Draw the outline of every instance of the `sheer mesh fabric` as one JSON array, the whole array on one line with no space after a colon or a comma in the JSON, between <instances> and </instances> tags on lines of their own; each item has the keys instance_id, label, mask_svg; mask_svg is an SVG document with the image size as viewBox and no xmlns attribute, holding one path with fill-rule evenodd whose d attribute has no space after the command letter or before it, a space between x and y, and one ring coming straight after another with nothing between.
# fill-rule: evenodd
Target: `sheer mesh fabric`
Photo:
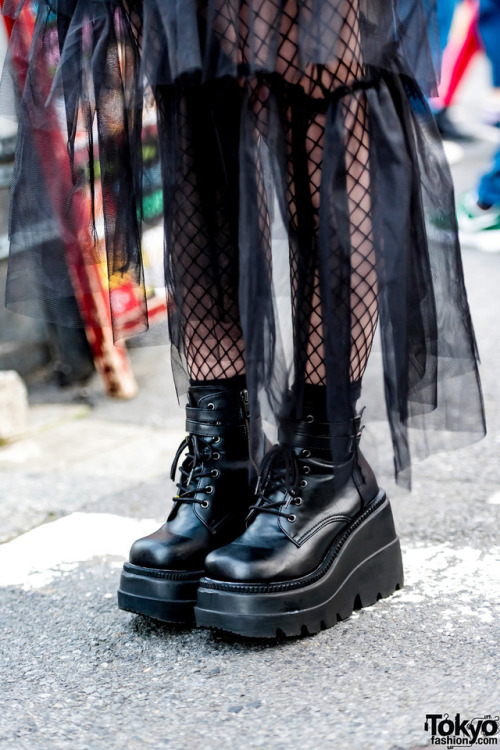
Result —
<instances>
[{"instance_id":1,"label":"sheer mesh fabric","mask_svg":"<svg viewBox=\"0 0 500 750\"><path fill-rule=\"evenodd\" d=\"M317 249L326 109L333 93L364 75L358 24L358 0L340 3L327 20L338 35L338 47L332 51L333 66L309 66L304 75L299 59L298 34L299 5L296 1L278 2L263 0L239 5L239 45L243 70L249 62L244 55L250 44L253 52L264 65L276 28L276 19L282 14L276 68L285 85L282 105L286 119L287 167L286 199L290 238L290 266L297 377L310 384L325 385L323 319ZM217 186L217 173L227 169L220 146L205 133L210 102L205 113L200 106L201 92L193 93L193 102L185 97L178 107L177 136L177 190L173 199L171 235L176 279L173 288L177 290L185 339L186 357L191 376L196 379L229 377L244 372L244 346L238 312L238 291L237 242L235 204L224 200ZM359 91L343 100L345 161L350 222L350 295L338 292L337 317L351 319L350 379L357 382L363 376L377 321L377 287L370 215L369 140L366 97ZM266 108L270 92L265 77L255 76L249 83L257 137L266 138ZM233 2L219 3L213 23L223 48L235 41L228 32L235 26ZM257 173L260 231L271 242L262 174ZM207 172L203 148L214 152L213 175ZM239 128L237 118L228 113L228 122L222 125L231 139L230 127ZM302 113L292 104L299 99ZM336 282L345 285L343 273ZM308 237L306 248L300 238Z\"/></svg>"},{"instance_id":2,"label":"sheer mesh fabric","mask_svg":"<svg viewBox=\"0 0 500 750\"><path fill-rule=\"evenodd\" d=\"M0 88L0 110L20 120L11 207L9 271L6 298L10 309L66 324L82 325L68 315L73 277L78 274L84 295L101 296L101 286L85 267L97 263L107 283L114 337L121 340L131 328L119 294L125 288L137 301L133 330L144 330L152 320L141 243L141 225L148 226L144 205L153 184L162 188L165 232L164 270L155 268L154 279L165 279L169 298L168 318L175 385L180 395L187 389L188 374L196 380L246 375L251 410L250 435L254 457L263 441L260 416L272 424L303 406L305 386L325 385L327 421L336 421L352 402L350 383L358 382L364 372L376 324L380 329L384 391L398 481L409 482L411 457L463 445L484 435L484 417L475 340L464 284L450 172L425 97L436 91L433 52L437 48L435 0L87 0L4 0L3 11L17 21L10 42L10 70ZM143 157L143 138L149 130L152 98L158 106L162 175ZM98 209L102 195L103 225L93 227L102 244L84 247L78 225L93 199ZM26 25L31 28L33 7L36 15L33 42L27 43ZM53 169L54 143L63 145L56 150L62 169ZM271 234L277 225L281 237L271 247ZM272 223L278 205L283 225Z\"/></svg>"}]
</instances>

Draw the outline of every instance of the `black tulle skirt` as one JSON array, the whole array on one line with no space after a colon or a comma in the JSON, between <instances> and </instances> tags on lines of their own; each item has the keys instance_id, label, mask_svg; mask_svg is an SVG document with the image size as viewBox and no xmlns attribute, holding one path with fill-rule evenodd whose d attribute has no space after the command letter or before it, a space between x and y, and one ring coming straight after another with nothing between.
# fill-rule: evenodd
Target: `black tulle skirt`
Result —
<instances>
[{"instance_id":1,"label":"black tulle skirt","mask_svg":"<svg viewBox=\"0 0 500 750\"><path fill-rule=\"evenodd\" d=\"M20 23L14 26L2 90L3 110L19 118L19 131L10 223L11 254L6 300L11 309L73 325L72 280L79 265L96 264L107 279L116 338L123 337L113 291L126 281L137 302L136 328L148 329L149 291L141 238L153 219L148 207L159 190L165 246L154 287L164 286L168 300L168 322L177 387L184 389L187 371L199 362L198 377L211 377L202 348L211 335L227 360L243 358L253 414L284 415L295 407L308 365L315 293L321 297L321 370L317 381L326 386L328 418L333 422L352 399L352 382L360 380L371 344L365 344L353 367L353 311L370 292L375 298L384 369L384 387L398 479L408 481L411 455L461 444L484 435L484 419L473 330L465 291L449 169L424 95L434 91L438 61L434 0L81 0L40 0L35 10L21 0L5 0L4 14L32 18L35 33L29 50ZM186 305L199 321L211 317L217 321L192 352L186 342L192 322ZM58 169L48 171L56 132L63 137L70 183ZM95 294L91 281L80 281L84 294ZM255 419L253 434L256 447L261 436ZM355 269L355 252L364 262Z\"/></svg>"}]
</instances>

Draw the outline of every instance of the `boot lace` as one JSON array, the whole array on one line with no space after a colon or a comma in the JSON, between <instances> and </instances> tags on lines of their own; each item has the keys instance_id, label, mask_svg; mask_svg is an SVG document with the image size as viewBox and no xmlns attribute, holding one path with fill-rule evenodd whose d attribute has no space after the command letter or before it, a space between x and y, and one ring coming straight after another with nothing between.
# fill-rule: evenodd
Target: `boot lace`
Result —
<instances>
[{"instance_id":1,"label":"boot lace","mask_svg":"<svg viewBox=\"0 0 500 750\"><path fill-rule=\"evenodd\" d=\"M263 512L287 518L290 522L295 520L295 516L288 511L280 510L287 492L292 498L292 504L300 505L302 500L299 496L299 489L301 485L300 467L298 458L290 446L278 444L267 453L263 460L260 474L255 492L257 499L256 503L249 508L249 518ZM277 495L279 499L272 499Z\"/></svg>"},{"instance_id":2,"label":"boot lace","mask_svg":"<svg viewBox=\"0 0 500 750\"><path fill-rule=\"evenodd\" d=\"M174 482L177 469L179 467L180 477L177 486L177 494L174 500L178 503L199 504L207 508L207 501L194 496L201 493L209 495L215 490L211 484L199 489L199 480L208 477L215 477L219 474L218 470L209 468L206 464L212 460L218 458L217 452L213 450L210 437L206 438L195 435L188 435L179 446L173 461L170 476ZM182 464L178 467L178 463L182 454L187 448L188 452Z\"/></svg>"}]
</instances>

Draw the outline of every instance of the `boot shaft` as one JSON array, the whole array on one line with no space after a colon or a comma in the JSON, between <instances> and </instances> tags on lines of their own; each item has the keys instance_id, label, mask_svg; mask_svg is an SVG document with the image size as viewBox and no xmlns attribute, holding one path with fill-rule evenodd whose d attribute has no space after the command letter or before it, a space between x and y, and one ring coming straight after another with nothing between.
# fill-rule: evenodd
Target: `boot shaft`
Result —
<instances>
[{"instance_id":1,"label":"boot shaft","mask_svg":"<svg viewBox=\"0 0 500 750\"><path fill-rule=\"evenodd\" d=\"M186 410L186 428L188 436L181 445L173 462L171 475L174 480L180 456L187 450L187 454L179 468L178 495L172 512L167 520L178 533L183 533L200 523L210 534L215 535L225 528L241 524L246 516L252 495L248 485L249 463L248 414L248 395L246 389L229 384L197 384L189 389Z\"/></svg>"},{"instance_id":2,"label":"boot shaft","mask_svg":"<svg viewBox=\"0 0 500 750\"><path fill-rule=\"evenodd\" d=\"M228 385L220 384L214 385L209 383L201 385L191 386L188 393L188 403L186 407L186 431L188 435L210 440L219 455L218 460L233 462L244 462L246 466L249 458L249 418L248 393L245 387L235 387L230 380Z\"/></svg>"}]
</instances>

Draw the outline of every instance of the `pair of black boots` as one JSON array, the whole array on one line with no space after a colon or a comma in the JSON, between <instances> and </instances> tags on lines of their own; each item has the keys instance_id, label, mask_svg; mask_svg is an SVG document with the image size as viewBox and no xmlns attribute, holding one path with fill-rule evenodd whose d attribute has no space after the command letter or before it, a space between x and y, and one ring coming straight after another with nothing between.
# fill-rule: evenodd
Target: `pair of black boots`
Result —
<instances>
[{"instance_id":1,"label":"pair of black boots","mask_svg":"<svg viewBox=\"0 0 500 750\"><path fill-rule=\"evenodd\" d=\"M248 400L246 391L229 386L204 385L190 388L187 410L187 437L181 445L172 465L173 480L182 451L188 451L179 470L178 494L167 522L156 532L135 542L121 577L118 604L123 609L168 622L193 623L254 637L294 636L316 633L351 615L353 609L368 606L403 586L402 558L389 503L359 449L360 417L337 423L325 423L313 407L304 420L288 421L281 426L278 443L264 458L256 490L249 488L249 451Z\"/></svg>"}]
</instances>

